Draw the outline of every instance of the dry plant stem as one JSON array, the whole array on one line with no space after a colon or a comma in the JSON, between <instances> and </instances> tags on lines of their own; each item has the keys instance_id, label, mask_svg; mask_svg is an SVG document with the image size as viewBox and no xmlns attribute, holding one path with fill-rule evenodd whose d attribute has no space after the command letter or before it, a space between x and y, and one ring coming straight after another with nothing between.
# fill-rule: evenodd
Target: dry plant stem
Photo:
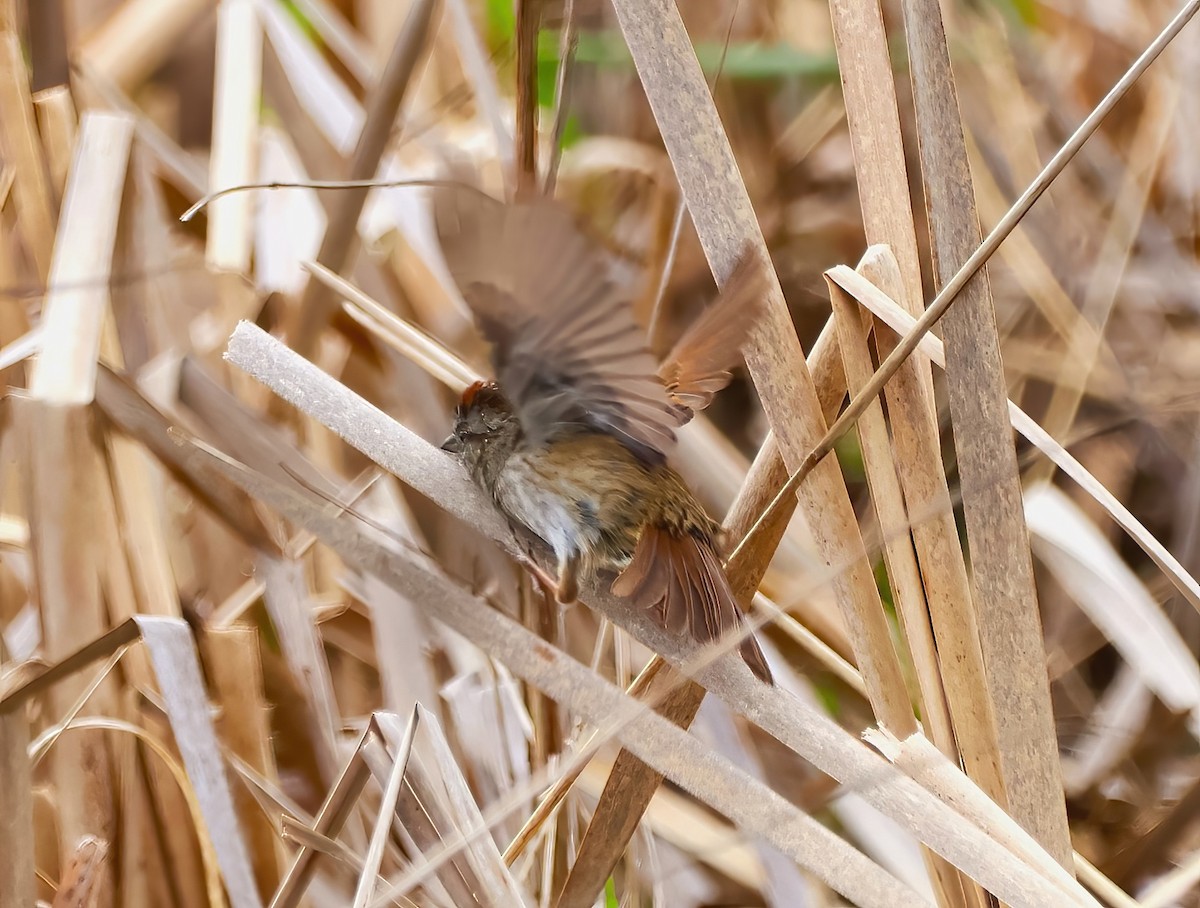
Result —
<instances>
[{"instance_id":1,"label":"dry plant stem","mask_svg":"<svg viewBox=\"0 0 1200 908\"><path fill-rule=\"evenodd\" d=\"M25 709L0 710L0 853L5 854L6 870L0 877L0 908L24 908L35 903L36 895L35 882L33 787L31 766L27 750L29 743L29 725Z\"/></svg>"},{"instance_id":2,"label":"dry plant stem","mask_svg":"<svg viewBox=\"0 0 1200 908\"><path fill-rule=\"evenodd\" d=\"M367 181L375 174L391 134L393 126L422 53L433 18L437 0L416 0L410 11L383 73L368 100L366 117L351 163L348 178L353 181ZM357 224L369 191L368 187L359 185L337 194L329 204L327 226L317 258L318 262L334 273L344 270L353 246ZM304 356L312 356L318 337L336 306L330 291L321 282L311 281L305 287L290 335L293 347Z\"/></svg>"},{"instance_id":3,"label":"dry plant stem","mask_svg":"<svg viewBox=\"0 0 1200 908\"><path fill-rule=\"evenodd\" d=\"M366 313L379 327L370 329L378 333L381 328L392 346L454 392L460 394L480 377L460 359L412 324L400 318L348 281L318 263L306 262L302 265L313 277Z\"/></svg>"},{"instance_id":4,"label":"dry plant stem","mask_svg":"<svg viewBox=\"0 0 1200 908\"><path fill-rule=\"evenodd\" d=\"M204 818L212 848L215 852L233 908L257 908L261 905L250 861L237 819L218 741L209 716L207 696L190 629L181 619L139 616L135 620L148 651L166 707L174 736Z\"/></svg>"},{"instance_id":5,"label":"dry plant stem","mask_svg":"<svg viewBox=\"0 0 1200 908\"><path fill-rule=\"evenodd\" d=\"M618 0L613 4L708 259L720 285L729 274L747 244L755 249L769 275L767 308L746 352L746 360L786 463L795 468L826 430L821 409L750 202L691 43L673 0ZM813 481L798 492L823 561L845 567L832 582L876 715L883 724L902 736L916 728L899 663L844 481L837 464L831 461L816 468Z\"/></svg>"},{"instance_id":6,"label":"dry plant stem","mask_svg":"<svg viewBox=\"0 0 1200 908\"><path fill-rule=\"evenodd\" d=\"M257 163L259 100L261 87L263 34L254 0L222 0L217 9L217 43L209 190L239 185L253 179ZM206 250L206 261L213 270L244 273L249 269L252 254L254 206L251 196L224 197L209 210Z\"/></svg>"},{"instance_id":7,"label":"dry plant stem","mask_svg":"<svg viewBox=\"0 0 1200 908\"><path fill-rule=\"evenodd\" d=\"M554 117L549 160L547 164L543 192L546 196L553 196L562 155L562 143L569 114L571 86L578 40L575 18L575 0L565 0L562 30L559 52L560 56L555 85Z\"/></svg>"},{"instance_id":8,"label":"dry plant stem","mask_svg":"<svg viewBox=\"0 0 1200 908\"><path fill-rule=\"evenodd\" d=\"M317 814L312 828L313 832L329 837L336 836L352 813L357 799L371 774L361 755L369 736L377 733L369 729L360 740L351 757L342 769L336 781L330 788ZM294 908L299 902L315 869L316 853L301 844L270 903L270 908Z\"/></svg>"},{"instance_id":9,"label":"dry plant stem","mask_svg":"<svg viewBox=\"0 0 1200 908\"><path fill-rule=\"evenodd\" d=\"M70 90L63 84L38 92L33 99L46 160L51 189L57 198L61 199L65 193L65 187L76 136L76 111Z\"/></svg>"},{"instance_id":10,"label":"dry plant stem","mask_svg":"<svg viewBox=\"0 0 1200 908\"><path fill-rule=\"evenodd\" d=\"M195 459L191 458L167 437L171 422L148 403L137 390L102 366L97 376L96 399L105 416L124 432L135 438L149 450L205 505L233 532L256 550L269 551L278 550L270 534L242 492L231 486Z\"/></svg>"},{"instance_id":11,"label":"dry plant stem","mask_svg":"<svg viewBox=\"0 0 1200 908\"><path fill-rule=\"evenodd\" d=\"M194 448L195 456L208 458L210 469L245 488L281 512L285 518L307 526L353 564L375 573L417 602L441 602L439 617L577 714L611 732L612 716L639 716L634 726L619 723L622 745L747 829L802 861L795 813L777 814L781 806L769 789L702 750L694 739L655 714L630 706L622 693L429 570L413 553L382 551L351 524L334 517L327 508ZM714 665L700 670L699 681L738 711L823 771L847 785L1011 905L1096 905L1081 889L1052 887L971 823L893 769L828 718L781 689L758 683L735 655L727 653ZM521 549L484 495L469 480L458 465L252 325L242 323L231 338L227 357L460 519L468 521L515 553ZM594 585L585 590L584 600L635 633L646 645L679 661L692 647ZM718 792L711 785L718 776L730 783ZM843 873L825 864L818 872Z\"/></svg>"},{"instance_id":12,"label":"dry plant stem","mask_svg":"<svg viewBox=\"0 0 1200 908\"><path fill-rule=\"evenodd\" d=\"M957 751L961 754L967 773L1000 805L1006 802L999 762L998 732L980 644L970 584L954 518L952 501L941 461L941 443L928 358L911 356L885 388L898 473L903 487L911 533L921 571L928 615L937 646L936 666L953 723ZM865 256L878 263L870 270L859 268L859 272L900 295L901 290L894 263L885 249ZM882 355L894 345L895 333L885 327L876 331L876 343ZM950 757L955 751L942 748Z\"/></svg>"},{"instance_id":13,"label":"dry plant stem","mask_svg":"<svg viewBox=\"0 0 1200 908\"><path fill-rule=\"evenodd\" d=\"M105 482L88 404L93 398L102 324L110 309L107 290L133 123L122 115L90 114L84 121L69 180L51 265L51 288L43 311L44 343L30 378L30 398L21 401L26 457L25 474L35 575L39 592L45 656L53 662L67 655L83 641L100 635L108 624L100 587L100 484ZM54 752L51 768L60 801L60 855L67 856L80 837L90 834L112 842L117 831L109 777L110 752L104 736L74 736ZM79 691L74 678L52 691L51 710L60 713ZM109 684L88 707L105 713L115 708ZM109 890L100 901L105 905L112 895Z\"/></svg>"},{"instance_id":14,"label":"dry plant stem","mask_svg":"<svg viewBox=\"0 0 1200 908\"><path fill-rule=\"evenodd\" d=\"M1009 418L1013 428L1030 441L1104 508L1114 520L1144 551L1192 606L1200 612L1200 585L1177 560L1137 519L1119 500L1031 418L1010 401L1008 405ZM827 277L869 309L899 335L904 336L915 329L916 321L885 293L847 267L839 266L827 272ZM921 342L920 350L936 364L944 368L944 350L941 340L928 334Z\"/></svg>"},{"instance_id":15,"label":"dry plant stem","mask_svg":"<svg viewBox=\"0 0 1200 908\"><path fill-rule=\"evenodd\" d=\"M872 398L878 395L900 366L920 344L921 340L952 306L963 287L987 261L1122 98L1188 22L1200 11L1200 0L1189 0L1056 153L971 255L938 292L923 314L881 365L861 394L854 398L816 446L811 449L767 510L781 506L784 500L791 496L854 423ZM766 516L766 512L747 535L757 533ZM745 544L745 537L737 547Z\"/></svg>"},{"instance_id":16,"label":"dry plant stem","mask_svg":"<svg viewBox=\"0 0 1200 908\"><path fill-rule=\"evenodd\" d=\"M206 669L211 679L215 701L221 704L219 731L230 751L263 778L277 778L269 719L270 709L263 692L263 675L257 628L243 625L218 630L208 629L199 639ZM285 852L269 816L262 811L245 789L237 788L235 794L240 820L246 835L259 892L272 892L278 886L285 862Z\"/></svg>"},{"instance_id":17,"label":"dry plant stem","mask_svg":"<svg viewBox=\"0 0 1200 908\"><path fill-rule=\"evenodd\" d=\"M537 192L538 75L537 64L537 47L542 11L542 0L516 0L515 36L516 40L516 131L515 135L517 174L516 194L518 198L529 198Z\"/></svg>"},{"instance_id":18,"label":"dry plant stem","mask_svg":"<svg viewBox=\"0 0 1200 908\"><path fill-rule=\"evenodd\" d=\"M898 614L911 655L918 685L917 696L927 734L951 759L959 756L938 670L938 655L929 624L925 595L909 533L909 519L893 460L881 402L877 400L862 416L857 427L867 480L882 539L887 572ZM831 307L839 329L839 341L850 395L855 394L868 379L872 370L867 340L871 326L855 302L835 285L830 286ZM895 262L880 261L882 247L871 247L857 270L878 280L882 276L896 283ZM892 274L886 274L887 265L892 264Z\"/></svg>"},{"instance_id":19,"label":"dry plant stem","mask_svg":"<svg viewBox=\"0 0 1200 908\"><path fill-rule=\"evenodd\" d=\"M12 193L21 240L34 265L38 279L45 282L50 272L55 225L50 188L43 163L32 106L29 82L19 35L14 31L0 29L0 145L7 163L14 168L15 178Z\"/></svg>"},{"instance_id":20,"label":"dry plant stem","mask_svg":"<svg viewBox=\"0 0 1200 908\"><path fill-rule=\"evenodd\" d=\"M197 809L204 817L201 850L213 853L234 907L255 908L260 904L225 778L221 753L209 716L208 705L190 630L181 619L135 616L57 662L0 701L0 721L22 716L21 708L33 696L61 684L97 660L109 656L109 664L91 684L81 681L75 687L98 688L130 642L141 637L150 656L168 717L194 792L189 806ZM147 739L145 731L120 720L79 717L68 723L75 728L127 727ZM64 722L30 746L40 756L52 742L59 749L63 743L52 740L68 726ZM80 711L84 704L82 697L69 707L72 715ZM220 891L220 881L214 874L209 896ZM188 787L179 768L178 781Z\"/></svg>"},{"instance_id":21,"label":"dry plant stem","mask_svg":"<svg viewBox=\"0 0 1200 908\"><path fill-rule=\"evenodd\" d=\"M972 566L980 636L999 731L1000 765L1010 812L1066 867L1071 868L1071 846L1037 596L1012 432L1007 415L1007 394L988 272L982 269L961 289L959 302L943 320L949 400ZM903 0L924 187L931 229L935 284L942 285L982 241L956 90L938 0Z\"/></svg>"},{"instance_id":22,"label":"dry plant stem","mask_svg":"<svg viewBox=\"0 0 1200 908\"><path fill-rule=\"evenodd\" d=\"M559 908L590 905L628 844L663 777L627 751L622 749L613 766L569 876L556 903ZM759 510L759 503L767 498L787 474L771 436L763 447L724 523L731 536L741 535ZM741 606L747 607L763 578L792 512L781 512L771 534L759 535L755 546L727 568L731 584ZM845 383L841 370L837 368L838 352L834 327L831 321L813 347L811 367L825 416L835 413L845 395ZM656 710L682 728L689 728L703 700L704 689L692 682L682 682L674 671L657 685L658 692L666 691Z\"/></svg>"},{"instance_id":23,"label":"dry plant stem","mask_svg":"<svg viewBox=\"0 0 1200 908\"><path fill-rule=\"evenodd\" d=\"M177 48L177 42L211 5L210 0L182 0L165 4L157 0L125 0L113 13L88 39L79 51L79 56L88 66L125 92L137 87L163 63Z\"/></svg>"},{"instance_id":24,"label":"dry plant stem","mask_svg":"<svg viewBox=\"0 0 1200 908\"><path fill-rule=\"evenodd\" d=\"M355 894L352 908L365 908L374 894L377 877L383 860L385 847L395 811L418 722L419 709L415 706L396 754L379 807L377 821L371 837L363 871L360 875Z\"/></svg>"},{"instance_id":25,"label":"dry plant stem","mask_svg":"<svg viewBox=\"0 0 1200 908\"><path fill-rule=\"evenodd\" d=\"M512 865L549 816L556 810L571 787L589 765L581 760L575 768L560 776L542 796L535 809L503 853L503 860L508 866ZM626 694L631 698L642 699L652 681L667 665L661 656L655 655L626 689ZM578 753L594 754L600 743L594 730L586 743L573 749Z\"/></svg>"},{"instance_id":26,"label":"dry plant stem","mask_svg":"<svg viewBox=\"0 0 1200 908\"><path fill-rule=\"evenodd\" d=\"M918 687L914 694L928 733L941 751L957 761L960 752L951 723L939 668L938 652L931 631L925 593L909 531L910 520L902 494L881 403L877 400L859 419L858 431L870 492L883 541L886 568L898 614L911 657ZM870 377L872 366L866 340L872 321L847 295L831 285L830 299L839 328L840 345L850 394L857 393ZM940 903L949 906L975 905L985 908L985 897L936 855L923 853ZM869 249L858 270L899 287L899 271L894 260L877 246Z\"/></svg>"},{"instance_id":27,"label":"dry plant stem","mask_svg":"<svg viewBox=\"0 0 1200 908\"><path fill-rule=\"evenodd\" d=\"M566 881L554 904L558 908L584 907L591 905L626 848L654 794L663 781L664 774L650 767L627 749L622 749L616 758ZM670 669L660 673L651 686L650 696L659 714L683 730L690 726L704 698L705 689Z\"/></svg>"}]
</instances>

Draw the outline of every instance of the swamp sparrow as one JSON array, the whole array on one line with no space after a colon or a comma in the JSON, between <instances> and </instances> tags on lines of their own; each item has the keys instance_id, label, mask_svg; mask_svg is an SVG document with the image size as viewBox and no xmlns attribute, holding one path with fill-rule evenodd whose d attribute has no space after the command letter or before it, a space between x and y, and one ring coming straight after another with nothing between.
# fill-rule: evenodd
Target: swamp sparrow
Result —
<instances>
[{"instance_id":1,"label":"swamp sparrow","mask_svg":"<svg viewBox=\"0 0 1200 908\"><path fill-rule=\"evenodd\" d=\"M656 363L634 318L630 298L614 280L609 261L562 204L546 197L506 204L468 189L440 188L434 191L434 219L447 266L491 347L496 382L478 382L464 393L444 449L460 456L475 482L489 493L506 517L544 539L557 558L559 602L575 601L580 573L617 572L611 592L652 610L667 629L707 644L738 628L743 620L718 554L720 528L666 461L675 433L725 385L764 295L760 265L748 254L738 266L723 296L689 329L662 365ZM758 678L771 683L771 674L757 642L750 635L739 645L743 658Z\"/></svg>"}]
</instances>

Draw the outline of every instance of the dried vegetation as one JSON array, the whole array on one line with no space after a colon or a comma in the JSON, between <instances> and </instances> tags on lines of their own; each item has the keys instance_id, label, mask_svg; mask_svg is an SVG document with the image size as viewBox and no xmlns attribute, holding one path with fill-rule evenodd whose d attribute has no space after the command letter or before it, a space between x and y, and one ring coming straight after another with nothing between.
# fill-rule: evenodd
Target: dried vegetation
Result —
<instances>
[{"instance_id":1,"label":"dried vegetation","mask_svg":"<svg viewBox=\"0 0 1200 908\"><path fill-rule=\"evenodd\" d=\"M1198 26L1177 35L1200 2L866 0L271 0L0 0L0 602L0 905L661 906L1098 906L1153 908L1200 904L1200 343ZM458 392L486 368L486 355L444 270L419 182L473 167L496 194L554 188L624 263L653 347L666 351L750 247L771 269L766 310L746 352L746 372L685 435L677 464L730 533L730 580L753 612L779 684L766 689L729 653L696 652L594 585L564 613L521 566L530 556L453 461L437 449ZM294 183L357 180L351 189L315 185L204 195L250 183Z\"/></svg>"}]
</instances>

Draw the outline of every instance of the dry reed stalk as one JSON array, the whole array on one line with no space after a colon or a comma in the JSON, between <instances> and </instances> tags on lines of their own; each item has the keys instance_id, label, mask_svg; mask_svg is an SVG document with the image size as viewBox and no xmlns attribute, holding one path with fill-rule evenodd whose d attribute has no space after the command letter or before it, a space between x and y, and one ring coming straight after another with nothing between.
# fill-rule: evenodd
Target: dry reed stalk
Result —
<instances>
[{"instance_id":1,"label":"dry reed stalk","mask_svg":"<svg viewBox=\"0 0 1200 908\"><path fill-rule=\"evenodd\" d=\"M940 455L929 368L915 360L903 364L887 387L896 465L908 507L893 503L880 517L884 538L904 547L899 557L907 563L909 517L915 513L941 515L911 528L924 584L908 582L909 595L899 600L916 671L926 698L923 714L934 739L950 757L961 751L967 771L997 802L1004 803L1005 793L999 767L992 693L988 689L976 637L976 617L943 477L938 470ZM920 312L922 293L920 267L907 180L899 177L907 173L890 54L879 8L838 2L831 6L850 136L855 150L855 169L867 243L886 243L894 257L890 267L885 259L875 258L872 271L912 313ZM926 630L931 619L939 648L934 652ZM881 357L890 352L891 343L876 335ZM853 396L861 393L867 376L860 374ZM956 721L953 732L943 724L949 717ZM854 324L843 306L847 329ZM894 588L900 579L888 569Z\"/></svg>"},{"instance_id":2,"label":"dry reed stalk","mask_svg":"<svg viewBox=\"0 0 1200 908\"><path fill-rule=\"evenodd\" d=\"M52 205L51 188L47 178L33 112L28 73L26 69L19 36L10 28L0 29L0 134L4 156L13 168L14 181L12 189L21 241L32 261L39 281L45 282L50 274L56 222Z\"/></svg>"},{"instance_id":3,"label":"dry reed stalk","mask_svg":"<svg viewBox=\"0 0 1200 908\"><path fill-rule=\"evenodd\" d=\"M706 83L673 0L634 4L620 0L614 7L710 265L720 284L748 245L767 264L762 235ZM842 567L831 581L879 720L900 734L916 728L911 709L904 695L903 679L858 527L837 464L828 462L814 470L813 480L797 491L823 561ZM825 431L824 417L772 268L768 270L768 302L764 316L746 351L746 361L789 468L795 468Z\"/></svg>"},{"instance_id":4,"label":"dry reed stalk","mask_svg":"<svg viewBox=\"0 0 1200 908\"><path fill-rule=\"evenodd\" d=\"M537 56L538 35L541 23L543 0L516 0L515 36L516 50L516 82L517 86L515 143L516 147L516 193L518 197L528 197L537 191L538 89Z\"/></svg>"},{"instance_id":5,"label":"dry reed stalk","mask_svg":"<svg viewBox=\"0 0 1200 908\"><path fill-rule=\"evenodd\" d=\"M897 613L902 624L919 686L912 694L930 734L948 756L957 757L958 753L938 669L938 655L931 628L917 560L909 533L910 520L897 476L881 402L876 401L860 418L857 430L872 500L883 542L884 556ZM865 322L856 304L841 289L831 285L831 301L850 395L859 393L872 372L867 340L871 325ZM898 285L894 259L888 260L880 247L871 247L857 271Z\"/></svg>"},{"instance_id":6,"label":"dry reed stalk","mask_svg":"<svg viewBox=\"0 0 1200 908\"><path fill-rule=\"evenodd\" d=\"M254 628L234 627L206 632L199 640L206 670L211 680L214 700L222 705L218 731L230 751L267 779L276 777L277 771L269 724L269 708L263 690L263 676L258 633ZM265 897L276 890L287 859L280 839L270 820L257 805L249 792L239 787L234 794L241 826L245 834L259 895Z\"/></svg>"},{"instance_id":7,"label":"dry reed stalk","mask_svg":"<svg viewBox=\"0 0 1200 908\"><path fill-rule=\"evenodd\" d=\"M97 505L103 480L88 403L92 401L103 320L109 310L106 283L110 272L133 123L120 115L92 114L84 119L69 179L51 266L51 287L43 317L45 340L30 378L30 398L23 402L31 530L46 653L53 660L64 657L83 640L100 635L107 623L99 582L101 532ZM66 856L82 836L90 834L110 843L116 831L107 741L100 735L71 736L55 753L53 763L60 813L60 853ZM52 709L61 714L78 693L79 685L67 684L52 692ZM106 712L113 708L114 687L107 686L92 706ZM111 879L101 889L101 904L111 904Z\"/></svg>"},{"instance_id":8,"label":"dry reed stalk","mask_svg":"<svg viewBox=\"0 0 1200 908\"><path fill-rule=\"evenodd\" d=\"M372 833L363 869L354 895L353 908L365 908L374 894L377 878L382 862L385 846L408 763L414 735L417 729L419 713L414 710L397 751L393 758L393 765L389 773L380 805L375 827Z\"/></svg>"},{"instance_id":9,"label":"dry reed stalk","mask_svg":"<svg viewBox=\"0 0 1200 908\"><path fill-rule=\"evenodd\" d=\"M942 321L947 353L946 375L971 559L978 626L999 733L1000 765L1009 810L1069 869L1071 851L1048 680L1044 672L1045 656L1015 452L1007 411L1007 394L987 270L981 269L961 289L958 302ZM935 283L940 289L982 243L965 142L939 5L920 0L905 0L903 6L915 105L922 175L932 236Z\"/></svg>"},{"instance_id":10,"label":"dry reed stalk","mask_svg":"<svg viewBox=\"0 0 1200 908\"><path fill-rule=\"evenodd\" d=\"M206 827L201 834L210 842L221 872L221 877L233 908L256 908L262 904L257 891L251 859L244 840L226 775L220 745L209 716L205 687L191 632L181 619L138 616L135 622L150 656L172 731Z\"/></svg>"},{"instance_id":11,"label":"dry reed stalk","mask_svg":"<svg viewBox=\"0 0 1200 908\"><path fill-rule=\"evenodd\" d=\"M256 174L259 97L262 75L263 32L254 0L221 0L217 13L217 45L211 156L208 187L210 192L250 182ZM212 270L245 273L250 265L253 233L254 199L249 194L227 196L213 203L208 214L206 261Z\"/></svg>"},{"instance_id":12,"label":"dry reed stalk","mask_svg":"<svg viewBox=\"0 0 1200 908\"><path fill-rule=\"evenodd\" d=\"M91 34L78 52L83 63L124 92L135 89L177 50L177 43L211 7L209 0L184 0L164 4L156 0L124 0L96 31Z\"/></svg>"},{"instance_id":13,"label":"dry reed stalk","mask_svg":"<svg viewBox=\"0 0 1200 908\"><path fill-rule=\"evenodd\" d=\"M55 197L61 201L64 195L77 128L75 106L69 89L63 85L36 92L32 99L37 118L41 142L46 162L50 187Z\"/></svg>"}]
</instances>

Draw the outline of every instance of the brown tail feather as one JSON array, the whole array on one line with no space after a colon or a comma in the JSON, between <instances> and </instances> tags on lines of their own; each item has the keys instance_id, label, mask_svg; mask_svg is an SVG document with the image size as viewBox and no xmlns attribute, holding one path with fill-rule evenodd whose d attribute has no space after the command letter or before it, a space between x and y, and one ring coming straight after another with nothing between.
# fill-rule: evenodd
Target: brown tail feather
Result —
<instances>
[{"instance_id":1,"label":"brown tail feather","mask_svg":"<svg viewBox=\"0 0 1200 908\"><path fill-rule=\"evenodd\" d=\"M713 643L725 635L742 629L743 618L716 552L710 544L690 534L678 536L661 527L646 527L642 532L630 563L612 584L612 592L645 608L653 608L666 629L675 633L686 633L703 644ZM742 657L754 674L766 683L774 683L763 653L753 635L747 635L739 646Z\"/></svg>"}]
</instances>

